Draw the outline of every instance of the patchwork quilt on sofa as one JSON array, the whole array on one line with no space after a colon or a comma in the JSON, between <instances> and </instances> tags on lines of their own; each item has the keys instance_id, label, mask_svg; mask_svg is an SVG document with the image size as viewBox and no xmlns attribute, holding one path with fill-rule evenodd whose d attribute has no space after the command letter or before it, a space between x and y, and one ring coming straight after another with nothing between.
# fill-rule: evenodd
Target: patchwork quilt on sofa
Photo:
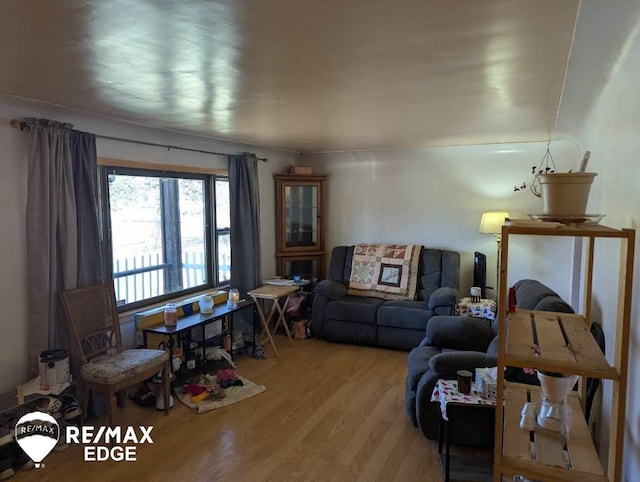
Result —
<instances>
[{"instance_id":1,"label":"patchwork quilt on sofa","mask_svg":"<svg viewBox=\"0 0 640 482\"><path fill-rule=\"evenodd\" d=\"M415 299L417 283L418 267L421 245L375 244L357 244L354 248L352 269L347 292L348 295L374 297L388 300L395 299L406 299L411 300Z\"/></svg>"}]
</instances>

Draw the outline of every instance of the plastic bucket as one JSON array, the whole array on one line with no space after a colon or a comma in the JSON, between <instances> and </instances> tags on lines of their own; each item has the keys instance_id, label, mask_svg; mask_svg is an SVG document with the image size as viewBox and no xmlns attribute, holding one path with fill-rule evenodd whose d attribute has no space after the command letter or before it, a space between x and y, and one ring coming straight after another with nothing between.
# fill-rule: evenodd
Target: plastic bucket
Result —
<instances>
[{"instance_id":1,"label":"plastic bucket","mask_svg":"<svg viewBox=\"0 0 640 482\"><path fill-rule=\"evenodd\" d=\"M575 173L562 173L540 174L536 176L537 182L539 185L539 195L542 199L543 203L543 214L547 215L566 216L581 216L585 214L591 185L597 173L587 173L577 172Z\"/></svg>"},{"instance_id":2,"label":"plastic bucket","mask_svg":"<svg viewBox=\"0 0 640 482\"><path fill-rule=\"evenodd\" d=\"M71 383L71 378L69 360L69 354L66 350L60 349L54 349L41 352L39 356L39 371L41 388L50 387L57 385Z\"/></svg>"}]
</instances>

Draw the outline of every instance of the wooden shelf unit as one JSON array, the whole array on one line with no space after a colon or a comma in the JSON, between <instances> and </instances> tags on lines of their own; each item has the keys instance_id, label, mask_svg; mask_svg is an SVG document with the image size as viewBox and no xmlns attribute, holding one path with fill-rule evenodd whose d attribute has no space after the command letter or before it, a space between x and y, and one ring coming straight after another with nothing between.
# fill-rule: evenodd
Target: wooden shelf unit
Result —
<instances>
[{"instance_id":1,"label":"wooden shelf unit","mask_svg":"<svg viewBox=\"0 0 640 482\"><path fill-rule=\"evenodd\" d=\"M553 227L519 226L515 223L502 228L500 283L499 300L508 300L508 265L510 236L519 235L580 237L586 240L586 250L583 269L583 307L580 315L522 310L509 314L507 319L506 302L501 302L498 307L499 327L498 374L503 375L505 366L539 369L611 380L612 394L607 472L603 470L583 415L586 385L581 378L579 391L571 394L567 399L573 413L569 439L542 429L530 433L519 427L522 406L527 401L540 402L540 387L508 383L500 375L497 387L497 399L506 401L496 406L496 432L494 459L494 481L499 482L515 475L521 475L534 480L556 481L619 481L621 476L624 432L632 284L635 240L635 230L627 229L620 230L593 224ZM609 364L590 334L591 306L595 242L597 238L620 238L620 262L615 339L608 342L613 352L613 365Z\"/></svg>"}]
</instances>

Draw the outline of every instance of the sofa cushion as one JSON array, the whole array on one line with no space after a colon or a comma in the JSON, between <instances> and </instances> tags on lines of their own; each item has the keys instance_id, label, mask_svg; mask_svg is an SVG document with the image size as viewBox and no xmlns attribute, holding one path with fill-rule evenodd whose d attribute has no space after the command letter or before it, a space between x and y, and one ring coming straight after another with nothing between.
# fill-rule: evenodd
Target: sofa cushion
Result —
<instances>
[{"instance_id":1,"label":"sofa cushion","mask_svg":"<svg viewBox=\"0 0 640 482\"><path fill-rule=\"evenodd\" d=\"M329 269L329 274L328 279L340 282L346 285L344 277L345 275L345 268L346 260L349 250L349 246L338 246L333 248L331 255Z\"/></svg>"},{"instance_id":2,"label":"sofa cushion","mask_svg":"<svg viewBox=\"0 0 640 482\"><path fill-rule=\"evenodd\" d=\"M420 276L418 287L417 299L427 301L435 290L441 287L448 287L458 289L459 279L460 256L458 252L443 250L423 248L421 253L418 271Z\"/></svg>"},{"instance_id":3,"label":"sofa cushion","mask_svg":"<svg viewBox=\"0 0 640 482\"><path fill-rule=\"evenodd\" d=\"M536 280L528 279L517 281L514 286L516 298L516 304L519 309L573 313L575 311L566 302L561 299L555 291Z\"/></svg>"},{"instance_id":4,"label":"sofa cushion","mask_svg":"<svg viewBox=\"0 0 640 482\"><path fill-rule=\"evenodd\" d=\"M353 343L368 345L377 345L378 341L377 327L373 324L347 322L343 320L335 320L327 318L324 325L324 334L331 340L340 342Z\"/></svg>"},{"instance_id":5,"label":"sofa cushion","mask_svg":"<svg viewBox=\"0 0 640 482\"><path fill-rule=\"evenodd\" d=\"M423 330L424 333L427 322L433 315L433 311L428 308L428 303L423 301L405 300L395 300L384 303L379 309L377 315L377 322L378 326L395 327L409 329Z\"/></svg>"},{"instance_id":6,"label":"sofa cushion","mask_svg":"<svg viewBox=\"0 0 640 482\"><path fill-rule=\"evenodd\" d=\"M402 350L407 352L419 345L419 343L424 336L424 329L416 330L395 327L377 326L377 332L378 344L379 346L398 350Z\"/></svg>"},{"instance_id":7,"label":"sofa cushion","mask_svg":"<svg viewBox=\"0 0 640 482\"><path fill-rule=\"evenodd\" d=\"M376 320L376 315L379 308L385 301L381 299L374 298L346 296L337 301L333 301L327 304L326 315L326 319L341 320L351 322L367 324L375 324Z\"/></svg>"},{"instance_id":8,"label":"sofa cushion","mask_svg":"<svg viewBox=\"0 0 640 482\"><path fill-rule=\"evenodd\" d=\"M574 309L558 296L548 296L542 300L533 308L534 310L543 311L559 312L568 313L574 313Z\"/></svg>"},{"instance_id":9,"label":"sofa cushion","mask_svg":"<svg viewBox=\"0 0 640 482\"><path fill-rule=\"evenodd\" d=\"M439 349L433 346L418 346L410 351L408 357L408 363L407 386L412 388L416 387L420 379L425 372L430 369L429 364L429 360L440 353Z\"/></svg>"},{"instance_id":10,"label":"sofa cushion","mask_svg":"<svg viewBox=\"0 0 640 482\"><path fill-rule=\"evenodd\" d=\"M339 282L331 280L321 280L314 288L314 293L317 294L326 296L330 300L336 300L345 296L347 290L345 285Z\"/></svg>"},{"instance_id":11,"label":"sofa cushion","mask_svg":"<svg viewBox=\"0 0 640 482\"><path fill-rule=\"evenodd\" d=\"M440 348L448 348L467 351L481 351L485 352L491 340L490 322L487 320L469 317L443 316L435 316L428 322L425 339L426 344L436 346Z\"/></svg>"},{"instance_id":12,"label":"sofa cushion","mask_svg":"<svg viewBox=\"0 0 640 482\"><path fill-rule=\"evenodd\" d=\"M429 370L428 359L437 354L438 350L434 347L415 347L409 354L409 372L406 379L406 388L405 409L413 426L418 426L416 398L416 390L423 375Z\"/></svg>"},{"instance_id":13,"label":"sofa cushion","mask_svg":"<svg viewBox=\"0 0 640 482\"><path fill-rule=\"evenodd\" d=\"M474 351L454 351L437 354L430 358L429 363L429 367L437 374L445 376L455 376L458 370L475 370L475 368L493 367L497 365L497 358L484 352Z\"/></svg>"},{"instance_id":14,"label":"sofa cushion","mask_svg":"<svg viewBox=\"0 0 640 482\"><path fill-rule=\"evenodd\" d=\"M487 349L486 353L497 358L498 354L499 343L499 339L496 335L492 340Z\"/></svg>"}]
</instances>

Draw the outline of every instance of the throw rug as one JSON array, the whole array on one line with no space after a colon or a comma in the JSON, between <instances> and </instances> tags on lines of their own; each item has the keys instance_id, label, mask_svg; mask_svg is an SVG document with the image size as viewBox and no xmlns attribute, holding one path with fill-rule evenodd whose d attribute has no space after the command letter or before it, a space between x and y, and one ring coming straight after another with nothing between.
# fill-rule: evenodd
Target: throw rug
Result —
<instances>
[{"instance_id":1,"label":"throw rug","mask_svg":"<svg viewBox=\"0 0 640 482\"><path fill-rule=\"evenodd\" d=\"M191 394L185 392L180 388L176 389L176 393L179 400L188 407L197 413L203 413L230 405L254 396L265 391L266 387L263 385L258 385L240 376L236 377L243 382L243 386L231 386L223 389L227 397L220 400L215 400L211 398L195 403L191 401Z\"/></svg>"},{"instance_id":2,"label":"throw rug","mask_svg":"<svg viewBox=\"0 0 640 482\"><path fill-rule=\"evenodd\" d=\"M394 299L406 299L411 300L415 299L417 285L419 261L421 249L421 245L371 244L357 244L354 249L352 267L347 294L357 296L364 296L380 298L389 300Z\"/></svg>"}]
</instances>

